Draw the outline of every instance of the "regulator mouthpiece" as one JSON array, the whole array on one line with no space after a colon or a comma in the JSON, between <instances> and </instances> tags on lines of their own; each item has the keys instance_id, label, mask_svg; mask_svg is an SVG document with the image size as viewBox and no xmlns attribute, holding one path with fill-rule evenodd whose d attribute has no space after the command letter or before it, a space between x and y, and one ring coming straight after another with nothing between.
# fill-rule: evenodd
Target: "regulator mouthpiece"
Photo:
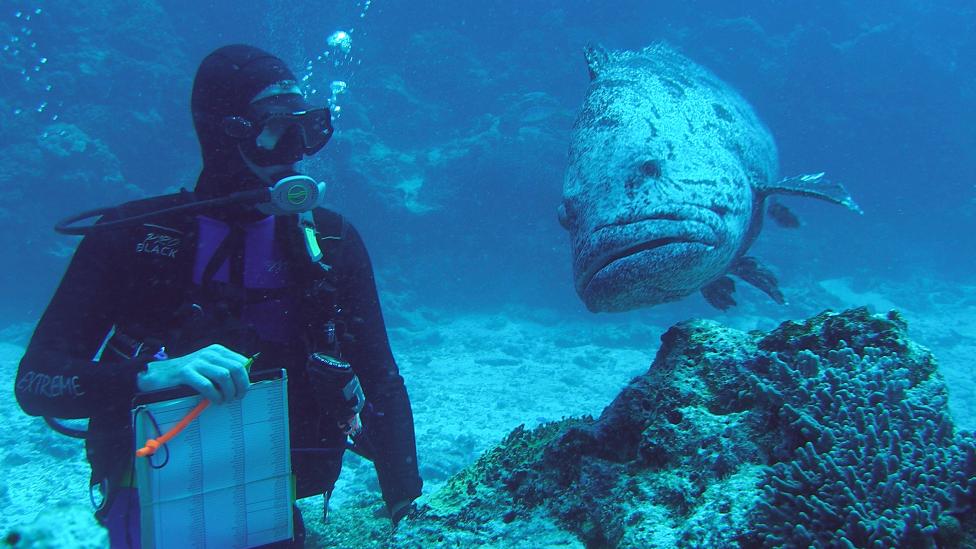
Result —
<instances>
[{"instance_id":1,"label":"regulator mouthpiece","mask_svg":"<svg viewBox=\"0 0 976 549\"><path fill-rule=\"evenodd\" d=\"M263 213L270 215L290 215L309 211L315 208L319 203L324 194L326 186L324 182L318 182L306 175L297 174L288 176L281 179L269 189L270 193L270 198L269 202L257 205L257 209Z\"/></svg>"}]
</instances>

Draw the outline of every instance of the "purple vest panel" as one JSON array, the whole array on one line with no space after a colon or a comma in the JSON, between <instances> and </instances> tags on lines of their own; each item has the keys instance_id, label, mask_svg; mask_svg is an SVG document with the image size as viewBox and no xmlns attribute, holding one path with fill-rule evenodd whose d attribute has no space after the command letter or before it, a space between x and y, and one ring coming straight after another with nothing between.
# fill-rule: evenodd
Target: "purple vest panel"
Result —
<instances>
[{"instance_id":1,"label":"purple vest panel","mask_svg":"<svg viewBox=\"0 0 976 549\"><path fill-rule=\"evenodd\" d=\"M275 242L276 222L272 215L244 226L245 234L243 283L245 288L254 290L283 288L291 284L284 255ZM295 310L293 300L286 297L272 298L253 304L245 304L242 311L242 321L252 325L263 341L288 342L293 324L289 317L289 310ZM200 285L205 267L221 243L230 231L230 227L223 222L204 216L197 216L199 233L193 276L194 284ZM216 272L212 280L225 283L229 281L230 260L226 260Z\"/></svg>"}]
</instances>

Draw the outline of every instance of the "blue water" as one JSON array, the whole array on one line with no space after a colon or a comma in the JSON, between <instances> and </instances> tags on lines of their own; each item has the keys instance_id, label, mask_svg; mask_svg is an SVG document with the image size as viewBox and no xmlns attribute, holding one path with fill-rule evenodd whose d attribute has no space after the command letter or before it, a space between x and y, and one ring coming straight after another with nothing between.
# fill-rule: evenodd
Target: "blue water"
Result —
<instances>
[{"instance_id":1,"label":"blue water","mask_svg":"<svg viewBox=\"0 0 976 549\"><path fill-rule=\"evenodd\" d=\"M352 30L353 48L342 64L314 63L312 85L323 90L336 78L349 84L335 142L306 168L331 183L330 202L351 217L365 235L387 288L428 304L465 310L511 301L580 312L571 286L567 238L555 222L571 122L588 83L580 49L592 41L614 49L638 48L665 39L741 90L778 140L783 175L824 170L846 184L867 214L857 218L838 208L799 199L791 202L807 226L788 238L768 229L761 249L787 285L798 277L931 277L953 281L971 280L976 170L974 12L967 2L825 2L812 9L803 2L702 2L649 6L643 2L492 2L487 7L463 2L339 2L276 3L100 2L85 8L71 2L10 2L0 14L0 31L10 47L0 56L3 183L0 242L11 261L2 274L2 313L10 320L35 320L60 276L73 242L48 230L55 219L79 209L192 186L200 162L187 108L195 64L211 49L230 42L248 42L280 54L301 74L307 61L329 50L325 39L336 29ZM74 124L92 140L88 149L61 157L38 151L38 139L53 123ZM390 186L412 178L423 183L412 199ZM385 164L364 150L375 145L386 147ZM435 150L447 160L429 160Z\"/></svg>"},{"instance_id":2,"label":"blue water","mask_svg":"<svg viewBox=\"0 0 976 549\"><path fill-rule=\"evenodd\" d=\"M805 317L825 308L866 304L880 310L892 305L908 309L914 337L935 350L950 386L957 422L976 428L976 392L970 362L976 348L976 129L976 6L966 1L676 2L555 0L478 2L386 1L231 2L10 1L0 7L0 331L6 377L12 377L17 353L61 278L77 239L53 234L56 220L84 209L193 187L201 163L189 112L190 87L198 61L218 46L244 41L281 55L305 81L314 103L326 101L330 81L346 81L335 139L303 169L329 183L328 203L355 222L369 246L394 346L415 404L422 471L433 487L517 424L599 411L624 382L649 364L659 335L671 323L693 316L711 317L739 328L769 328L781 319ZM572 124L589 82L581 49L590 42L612 49L636 49L665 40L736 87L751 104L777 140L782 176L825 171L848 188L865 215L813 200L783 199L804 221L793 232L768 225L752 250L775 268L791 305L782 307L740 283L738 308L720 314L697 297L632 313L591 315L573 292L569 238L556 221ZM530 366L511 366L521 379L575 380L601 371L601 381L570 392L585 394L586 410L563 401L568 385L525 402L521 395L476 394L479 387L510 388L506 379L478 380L478 365L517 364L523 353ZM453 394L450 377L464 373L457 363L469 368L471 395ZM338 29L352 34L352 49L345 55L326 43ZM573 355L590 337L597 346ZM23 477L61 478L48 471ZM351 467L353 479L368 467Z\"/></svg>"},{"instance_id":3,"label":"blue water","mask_svg":"<svg viewBox=\"0 0 976 549\"><path fill-rule=\"evenodd\" d=\"M580 49L592 41L614 49L634 49L665 39L741 90L778 140L782 175L824 170L846 184L866 212L862 218L828 205L798 199L790 202L806 223L802 231L786 236L768 228L761 249L788 287L800 277L936 277L950 282L972 280L976 150L974 7L968 2L821 2L700 2L650 6L644 2L559 1L470 3L341 1L288 3L97 2L86 8L72 2L10 2L0 13L0 33L9 38L0 57L3 181L0 241L10 261L2 274L2 313L10 320L35 320L60 276L73 241L48 230L54 220L77 209L192 187L200 161L187 107L195 64L209 51L225 43L248 42L280 54L301 74L309 61L329 50L325 39L336 29L352 30L353 49L342 63L315 62L310 86L324 89L336 78L348 83L336 140L306 168L331 183L330 203L350 216L365 235L387 289L424 303L459 309L492 307L504 301L581 312L571 286L567 238L555 221L571 124L588 82ZM73 124L90 137L88 149L60 157L38 150L38 139L54 123ZM392 187L410 179L423 182L414 197ZM368 148L379 144L387 150L382 158L368 156Z\"/></svg>"}]
</instances>

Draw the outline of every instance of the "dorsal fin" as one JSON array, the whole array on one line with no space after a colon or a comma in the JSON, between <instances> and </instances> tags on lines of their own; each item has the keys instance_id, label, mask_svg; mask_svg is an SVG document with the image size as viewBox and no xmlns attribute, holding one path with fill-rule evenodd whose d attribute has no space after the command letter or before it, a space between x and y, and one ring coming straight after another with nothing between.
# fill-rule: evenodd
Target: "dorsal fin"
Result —
<instances>
[{"instance_id":1,"label":"dorsal fin","mask_svg":"<svg viewBox=\"0 0 976 549\"><path fill-rule=\"evenodd\" d=\"M584 55L587 63L591 82L595 80L604 67L609 63L609 54L606 49L598 44L587 44L584 48Z\"/></svg>"}]
</instances>

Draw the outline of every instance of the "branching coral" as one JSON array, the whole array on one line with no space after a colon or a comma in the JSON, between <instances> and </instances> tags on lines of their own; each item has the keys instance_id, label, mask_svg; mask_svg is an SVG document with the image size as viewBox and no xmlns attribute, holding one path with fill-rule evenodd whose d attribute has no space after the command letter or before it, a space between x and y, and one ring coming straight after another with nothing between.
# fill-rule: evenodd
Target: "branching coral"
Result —
<instances>
[{"instance_id":1,"label":"branching coral","mask_svg":"<svg viewBox=\"0 0 976 549\"><path fill-rule=\"evenodd\" d=\"M757 503L755 533L748 537L768 546L916 547L935 546L941 525L945 528L967 504L976 485L972 437L954 437L952 422L946 411L947 394L930 360L919 359L910 371L905 362L913 362L910 349L903 345L849 347L842 338L830 350L808 339L781 346L781 351L758 356L749 366L754 372L747 375L758 391L760 401L772 410L770 420L784 431L783 442L771 451L776 463L768 469L764 479L764 498ZM873 322L877 328L877 318L862 313L862 329L849 331L850 336L872 332L865 329ZM879 332L898 333L894 322ZM829 322L821 322L819 333L823 334ZM788 331L784 329L768 337L775 338Z\"/></svg>"}]
</instances>

